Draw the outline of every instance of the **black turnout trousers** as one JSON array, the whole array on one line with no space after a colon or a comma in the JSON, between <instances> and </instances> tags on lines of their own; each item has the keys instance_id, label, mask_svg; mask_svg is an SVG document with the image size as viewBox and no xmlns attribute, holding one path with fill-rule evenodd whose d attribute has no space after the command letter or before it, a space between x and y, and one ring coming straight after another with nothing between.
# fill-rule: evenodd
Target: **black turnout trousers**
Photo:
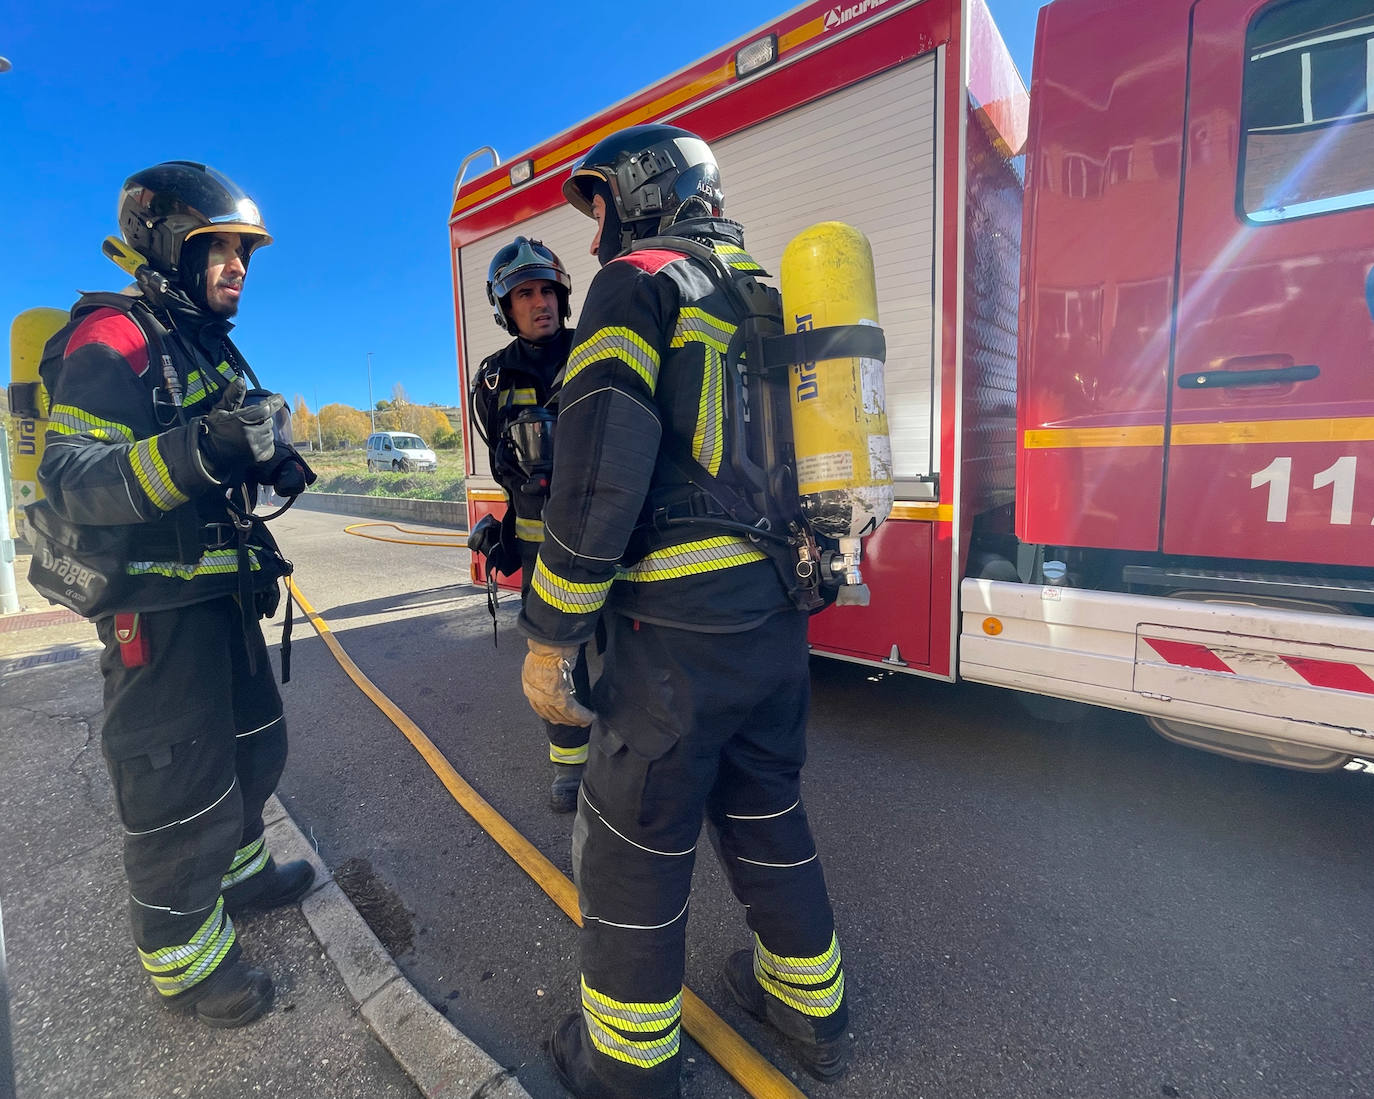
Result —
<instances>
[{"instance_id":1,"label":"black turnout trousers","mask_svg":"<svg viewBox=\"0 0 1374 1099\"><path fill-rule=\"evenodd\" d=\"M285 766L287 743L282 704L261 629L255 616L246 628L236 595L184 607L141 613L138 626L148 646L145 664L127 668L112 616L95 623L104 648L101 663L104 685L103 748L124 833L124 854L133 938L160 991L167 996L187 991L223 962L233 942L232 924L220 905L222 880L241 851L261 846L263 809ZM256 659L250 673L249 648Z\"/></svg>"},{"instance_id":2,"label":"black turnout trousers","mask_svg":"<svg viewBox=\"0 0 1374 1099\"><path fill-rule=\"evenodd\" d=\"M678 1034L688 900L703 814L733 892L747 908L747 922L765 949L785 958L837 957L832 909L799 790L810 694L805 616L787 610L742 633L700 633L607 616L608 646L604 669L594 691L595 721L573 840L573 859L584 923L580 938L583 1018L592 1040L594 1071L618 1092L647 1095L669 1090L678 1073ZM848 1017L840 1010L814 1020L814 1036L827 1041Z\"/></svg>"}]
</instances>

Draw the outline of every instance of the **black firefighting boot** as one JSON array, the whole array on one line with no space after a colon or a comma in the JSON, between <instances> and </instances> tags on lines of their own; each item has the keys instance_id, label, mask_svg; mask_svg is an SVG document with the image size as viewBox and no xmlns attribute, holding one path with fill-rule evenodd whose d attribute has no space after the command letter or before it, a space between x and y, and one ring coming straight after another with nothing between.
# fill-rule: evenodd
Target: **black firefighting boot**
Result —
<instances>
[{"instance_id":1,"label":"black firefighting boot","mask_svg":"<svg viewBox=\"0 0 1374 1099\"><path fill-rule=\"evenodd\" d=\"M315 873L313 866L307 860L296 860L280 866L269 856L266 866L250 877L224 890L223 895L226 910L232 917L261 912L296 904L314 883Z\"/></svg>"},{"instance_id":2,"label":"black firefighting boot","mask_svg":"<svg viewBox=\"0 0 1374 1099\"><path fill-rule=\"evenodd\" d=\"M574 1012L564 1017L556 1026L550 1040L549 1050L555 1073L563 1087L576 1099L626 1099L630 1093L612 1088L596 1075L590 1064L590 1055L586 1049L586 1036L580 1012ZM634 1093L635 1099L680 1099L681 1091L679 1084L674 1084L671 1090L653 1095Z\"/></svg>"},{"instance_id":3,"label":"black firefighting boot","mask_svg":"<svg viewBox=\"0 0 1374 1099\"><path fill-rule=\"evenodd\" d=\"M164 1007L170 1012L188 1015L207 1026L217 1028L233 1028L251 1023L267 1011L273 1000L273 984L266 971L247 965L235 943L226 959L209 976L185 992L161 998Z\"/></svg>"},{"instance_id":4,"label":"black firefighting boot","mask_svg":"<svg viewBox=\"0 0 1374 1099\"><path fill-rule=\"evenodd\" d=\"M576 810L580 786L585 764L567 764L553 763L554 775L550 791L549 805L554 813L570 813Z\"/></svg>"},{"instance_id":5,"label":"black firefighting boot","mask_svg":"<svg viewBox=\"0 0 1374 1099\"><path fill-rule=\"evenodd\" d=\"M735 1001L753 1018L770 1026L786 1039L789 1048L808 1074L822 1082L839 1078L847 1069L848 1051L842 1034L833 1040L821 1041L815 1037L814 1021L767 992L760 984L754 972L754 951L747 948L736 952L728 958L725 969L726 982Z\"/></svg>"}]
</instances>

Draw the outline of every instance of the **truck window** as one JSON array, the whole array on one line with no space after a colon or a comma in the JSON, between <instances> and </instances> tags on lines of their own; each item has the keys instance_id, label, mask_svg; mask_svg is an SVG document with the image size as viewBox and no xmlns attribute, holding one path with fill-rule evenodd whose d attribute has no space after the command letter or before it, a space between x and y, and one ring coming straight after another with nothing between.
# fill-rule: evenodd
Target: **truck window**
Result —
<instances>
[{"instance_id":1,"label":"truck window","mask_svg":"<svg viewBox=\"0 0 1374 1099\"><path fill-rule=\"evenodd\" d=\"M1369 0L1292 0L1261 9L1247 30L1240 161L1240 207L1250 222L1271 223L1374 204L1374 93L1374 4Z\"/></svg>"}]
</instances>

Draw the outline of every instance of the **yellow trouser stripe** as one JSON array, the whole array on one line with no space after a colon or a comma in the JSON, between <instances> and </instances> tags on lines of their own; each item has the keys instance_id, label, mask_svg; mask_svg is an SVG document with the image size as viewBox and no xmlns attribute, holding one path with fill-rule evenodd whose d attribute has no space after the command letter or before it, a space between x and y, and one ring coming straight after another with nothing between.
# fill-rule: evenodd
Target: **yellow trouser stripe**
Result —
<instances>
[{"instance_id":1,"label":"yellow trouser stripe","mask_svg":"<svg viewBox=\"0 0 1374 1099\"><path fill-rule=\"evenodd\" d=\"M646 1069L661 1063L677 1053L680 1045L681 991L667 1002L655 1003L618 1001L591 988L582 977L581 984L583 1017L594 1045L598 1051L617 1060ZM667 1032L648 1039L630 1039L622 1032L645 1033L664 1031L667 1027Z\"/></svg>"},{"instance_id":2,"label":"yellow trouser stripe","mask_svg":"<svg viewBox=\"0 0 1374 1099\"><path fill-rule=\"evenodd\" d=\"M605 603L612 581L593 583L576 583L561 579L548 570L542 559L537 561L532 582L532 588L544 602L561 611L578 614L598 612Z\"/></svg>"},{"instance_id":3,"label":"yellow trouser stripe","mask_svg":"<svg viewBox=\"0 0 1374 1099\"><path fill-rule=\"evenodd\" d=\"M674 1025L668 1033L657 1038L639 1041L627 1038L610 1029L593 1013L584 1008L583 1015L593 1045L601 1054L642 1069L650 1069L676 1055L680 1047L680 1025Z\"/></svg>"},{"instance_id":4,"label":"yellow trouser stripe","mask_svg":"<svg viewBox=\"0 0 1374 1099\"><path fill-rule=\"evenodd\" d=\"M575 748L565 748L550 742L550 759L553 763L567 765L586 764L588 757L588 744Z\"/></svg>"},{"instance_id":5,"label":"yellow trouser stripe","mask_svg":"<svg viewBox=\"0 0 1374 1099\"><path fill-rule=\"evenodd\" d=\"M221 879L221 889L227 889L247 879L262 870L267 864L270 856L265 847L265 837L259 837L256 841L238 850L235 855L228 872Z\"/></svg>"},{"instance_id":6,"label":"yellow trouser stripe","mask_svg":"<svg viewBox=\"0 0 1374 1099\"><path fill-rule=\"evenodd\" d=\"M187 502L189 498L173 482L158 444L158 436L135 442L130 452L130 463L137 480L150 500L161 510L168 511Z\"/></svg>"},{"instance_id":7,"label":"yellow trouser stripe","mask_svg":"<svg viewBox=\"0 0 1374 1099\"><path fill-rule=\"evenodd\" d=\"M622 360L643 379L651 392L655 391L660 362L659 354L644 339L627 327L613 326L601 328L572 350L565 369L565 385L589 364L608 358L616 358Z\"/></svg>"},{"instance_id":8,"label":"yellow trouser stripe","mask_svg":"<svg viewBox=\"0 0 1374 1099\"><path fill-rule=\"evenodd\" d=\"M159 993L165 996L171 996L187 990L209 975L221 962L235 942L236 934L232 921L224 911L223 898L219 897L211 913L188 944L149 952L139 950L140 958Z\"/></svg>"},{"instance_id":9,"label":"yellow trouser stripe","mask_svg":"<svg viewBox=\"0 0 1374 1099\"><path fill-rule=\"evenodd\" d=\"M742 538L724 535L653 551L621 574L623 578L633 582L648 582L672 579L718 570L768 559L765 554Z\"/></svg>"},{"instance_id":10,"label":"yellow trouser stripe","mask_svg":"<svg viewBox=\"0 0 1374 1099\"><path fill-rule=\"evenodd\" d=\"M810 958L783 957L772 953L755 936L754 967L755 975L764 989L790 1007L808 1016L821 1017L832 1014L844 999L844 978L837 939L832 934L832 942L826 953Z\"/></svg>"},{"instance_id":11,"label":"yellow trouser stripe","mask_svg":"<svg viewBox=\"0 0 1374 1099\"><path fill-rule=\"evenodd\" d=\"M129 427L115 422L101 419L70 405L56 405L50 411L48 429L60 435L87 434L103 442L134 442L134 433Z\"/></svg>"}]
</instances>

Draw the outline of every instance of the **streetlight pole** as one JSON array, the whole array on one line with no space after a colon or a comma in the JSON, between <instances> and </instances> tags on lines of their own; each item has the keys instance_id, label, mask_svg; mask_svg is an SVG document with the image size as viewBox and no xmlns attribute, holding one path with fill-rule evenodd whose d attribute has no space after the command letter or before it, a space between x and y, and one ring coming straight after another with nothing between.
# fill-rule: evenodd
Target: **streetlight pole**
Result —
<instances>
[{"instance_id":1,"label":"streetlight pole","mask_svg":"<svg viewBox=\"0 0 1374 1099\"><path fill-rule=\"evenodd\" d=\"M371 420L371 429L374 434L376 429L375 418L375 403L372 392L372 374L371 365L373 352L367 352L368 374L369 409Z\"/></svg>"}]
</instances>

